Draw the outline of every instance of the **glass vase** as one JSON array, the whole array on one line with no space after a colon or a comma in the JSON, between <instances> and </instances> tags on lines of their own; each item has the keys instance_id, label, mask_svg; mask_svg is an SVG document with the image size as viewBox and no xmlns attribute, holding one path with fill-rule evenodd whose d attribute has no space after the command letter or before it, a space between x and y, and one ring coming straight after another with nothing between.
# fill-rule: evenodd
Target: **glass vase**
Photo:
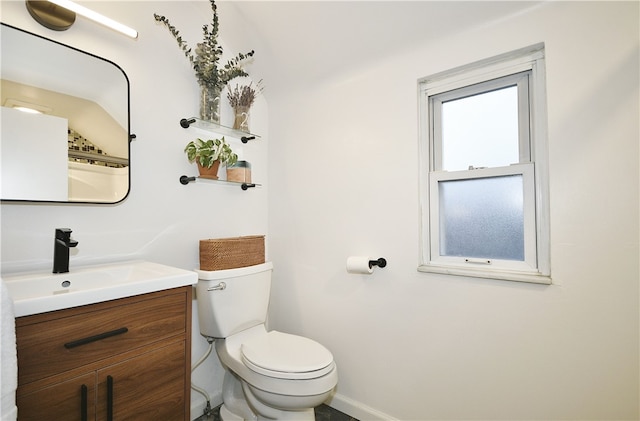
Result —
<instances>
[{"instance_id":1,"label":"glass vase","mask_svg":"<svg viewBox=\"0 0 640 421\"><path fill-rule=\"evenodd\" d=\"M236 106L234 109L235 117L233 127L233 129L240 130L240 131L249 132L249 116L250 116L249 112L250 106Z\"/></svg>"},{"instance_id":2,"label":"glass vase","mask_svg":"<svg viewBox=\"0 0 640 421\"><path fill-rule=\"evenodd\" d=\"M209 86L201 85L200 98L200 117L202 120L214 122L220 124L220 106L221 90L216 86Z\"/></svg>"}]
</instances>

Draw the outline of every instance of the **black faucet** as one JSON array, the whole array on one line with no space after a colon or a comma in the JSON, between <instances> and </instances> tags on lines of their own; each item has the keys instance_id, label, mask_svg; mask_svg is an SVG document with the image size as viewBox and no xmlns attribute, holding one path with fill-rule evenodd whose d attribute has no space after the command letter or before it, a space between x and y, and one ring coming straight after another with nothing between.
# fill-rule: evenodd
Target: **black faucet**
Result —
<instances>
[{"instance_id":1,"label":"black faucet","mask_svg":"<svg viewBox=\"0 0 640 421\"><path fill-rule=\"evenodd\" d=\"M53 273L65 273L69 272L69 248L78 246L78 242L71 238L71 234L72 230L68 228L56 228L55 233L54 252Z\"/></svg>"}]
</instances>

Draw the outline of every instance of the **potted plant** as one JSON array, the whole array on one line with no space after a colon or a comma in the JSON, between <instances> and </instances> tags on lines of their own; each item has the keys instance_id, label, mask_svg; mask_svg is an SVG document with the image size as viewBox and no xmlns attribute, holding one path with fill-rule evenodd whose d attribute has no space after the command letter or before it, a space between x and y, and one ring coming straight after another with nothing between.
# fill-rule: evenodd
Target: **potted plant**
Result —
<instances>
[{"instance_id":1,"label":"potted plant","mask_svg":"<svg viewBox=\"0 0 640 421\"><path fill-rule=\"evenodd\" d=\"M199 170L200 176L207 178L218 179L217 175L219 167L222 163L228 166L234 165L238 161L238 156L232 150L230 146L223 137L220 139L211 139L204 141L199 138L194 141L188 142L184 150L190 163L196 162Z\"/></svg>"},{"instance_id":2,"label":"potted plant","mask_svg":"<svg viewBox=\"0 0 640 421\"><path fill-rule=\"evenodd\" d=\"M155 20L163 25L168 29L175 39L194 69L198 83L201 89L200 112L200 117L205 120L219 122L220 117L219 112L221 92L229 81L238 76L249 76L241 67L241 62L253 56L253 50L247 53L240 53L221 67L219 63L223 52L222 46L218 44L218 38L219 24L215 0L210 0L213 17L210 30L208 25L203 25L203 41L197 44L194 52L183 39L178 31L165 16L154 14Z\"/></svg>"},{"instance_id":3,"label":"potted plant","mask_svg":"<svg viewBox=\"0 0 640 421\"><path fill-rule=\"evenodd\" d=\"M235 88L229 88L227 95L228 102L234 110L235 118L233 128L248 132L249 132L249 111L256 98L265 89L262 85L262 79L256 83L255 88L252 81L247 85L240 86L236 83Z\"/></svg>"}]
</instances>

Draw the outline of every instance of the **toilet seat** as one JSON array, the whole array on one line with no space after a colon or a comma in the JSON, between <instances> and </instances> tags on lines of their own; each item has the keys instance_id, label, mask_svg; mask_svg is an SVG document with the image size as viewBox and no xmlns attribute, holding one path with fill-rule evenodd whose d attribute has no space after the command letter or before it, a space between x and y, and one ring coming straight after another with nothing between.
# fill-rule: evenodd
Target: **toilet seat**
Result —
<instances>
[{"instance_id":1,"label":"toilet seat","mask_svg":"<svg viewBox=\"0 0 640 421\"><path fill-rule=\"evenodd\" d=\"M322 345L308 338L298 336L275 331L271 331L263 335L249 339L241 345L242 362L254 372L271 377L285 379L310 379L323 376L331 371L334 367L332 354Z\"/></svg>"}]
</instances>

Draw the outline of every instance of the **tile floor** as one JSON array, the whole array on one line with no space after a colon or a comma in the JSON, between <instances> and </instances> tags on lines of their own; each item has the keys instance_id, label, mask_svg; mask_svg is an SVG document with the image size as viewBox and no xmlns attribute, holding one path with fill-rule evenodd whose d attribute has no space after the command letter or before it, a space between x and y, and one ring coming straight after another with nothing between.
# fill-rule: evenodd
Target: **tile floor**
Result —
<instances>
[{"instance_id":1,"label":"tile floor","mask_svg":"<svg viewBox=\"0 0 640 421\"><path fill-rule=\"evenodd\" d=\"M315 415L316 421L358 421L358 420L328 406L323 404L315 408ZM203 415L194 421L221 421L219 413L219 407L215 407L210 418Z\"/></svg>"}]
</instances>

